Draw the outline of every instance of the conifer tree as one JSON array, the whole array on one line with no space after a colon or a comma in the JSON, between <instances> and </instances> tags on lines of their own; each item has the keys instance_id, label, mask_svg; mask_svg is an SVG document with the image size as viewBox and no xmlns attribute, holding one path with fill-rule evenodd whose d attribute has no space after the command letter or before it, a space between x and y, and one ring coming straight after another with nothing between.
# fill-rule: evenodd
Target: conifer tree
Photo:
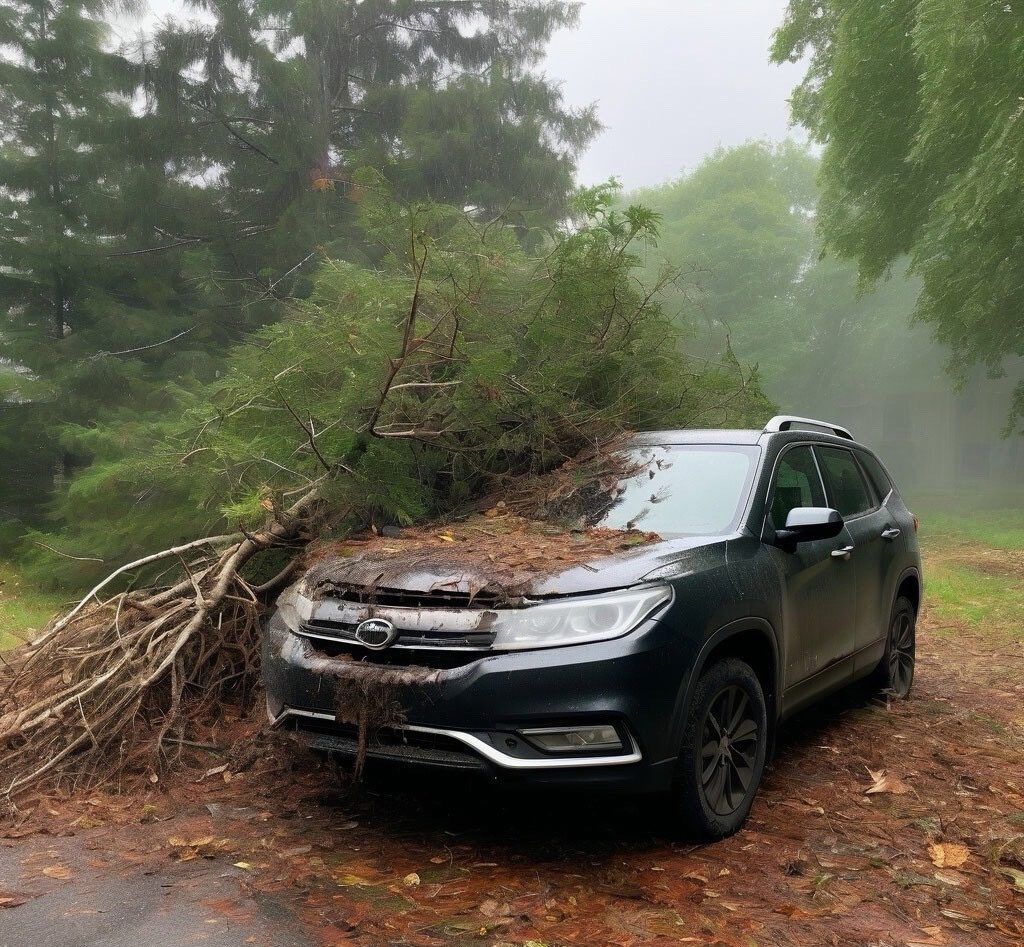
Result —
<instances>
[{"instance_id":1,"label":"conifer tree","mask_svg":"<svg viewBox=\"0 0 1024 947\"><path fill-rule=\"evenodd\" d=\"M203 347L195 303L181 294L180 250L168 255L149 252L166 240L155 227L167 189L162 149L133 100L140 80L136 66L114 51L104 20L104 6L96 0L0 0L0 257L0 361L5 371L0 437L18 441L31 429L34 451L13 451L3 489L7 519L37 512L54 481L61 483L77 458L61 442L62 425L89 423L129 406L135 414L159 406L161 385L169 374L180 381L189 373L182 354ZM179 360L165 372L165 361Z\"/></svg>"},{"instance_id":2,"label":"conifer tree","mask_svg":"<svg viewBox=\"0 0 1024 947\"><path fill-rule=\"evenodd\" d=\"M576 4L550 1L525 3L495 0L342 0L338 2L262 0L215 0L201 5L213 15L212 25L169 23L155 40L151 88L158 116L177 128L177 168L215 181L216 202L209 202L189 231L205 235L216 257L216 272L247 298L244 305L257 320L269 301L286 294L306 294L314 262L326 254L363 262L375 249L357 243L353 209L362 197L352 175L366 165L386 174L407 196L478 206L491 213L517 213L523 224L551 222L565 211L574 176L575 156L598 129L592 110L567 109L556 86L532 72L554 30L575 23Z\"/></svg>"}]
</instances>

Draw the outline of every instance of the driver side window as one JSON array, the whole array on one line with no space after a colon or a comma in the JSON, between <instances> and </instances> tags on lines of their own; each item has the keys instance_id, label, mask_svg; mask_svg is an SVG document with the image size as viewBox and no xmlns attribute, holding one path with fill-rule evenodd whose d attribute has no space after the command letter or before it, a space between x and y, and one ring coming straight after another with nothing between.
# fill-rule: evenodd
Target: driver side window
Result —
<instances>
[{"instance_id":1,"label":"driver side window","mask_svg":"<svg viewBox=\"0 0 1024 947\"><path fill-rule=\"evenodd\" d=\"M803 446L793 448L785 452L777 465L771 502L769 508L771 518L776 529L784 528L790 511L797 508L822 507L826 506L823 488L815 461L810 447Z\"/></svg>"}]
</instances>

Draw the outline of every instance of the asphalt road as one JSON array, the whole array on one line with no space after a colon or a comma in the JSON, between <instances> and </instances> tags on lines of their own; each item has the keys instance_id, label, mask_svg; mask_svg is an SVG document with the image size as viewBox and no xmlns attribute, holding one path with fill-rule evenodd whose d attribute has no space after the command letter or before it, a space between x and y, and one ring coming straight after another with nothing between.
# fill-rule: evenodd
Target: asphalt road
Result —
<instances>
[{"instance_id":1,"label":"asphalt road","mask_svg":"<svg viewBox=\"0 0 1024 947\"><path fill-rule=\"evenodd\" d=\"M17 907L0 910L0 947L185 947L192 944L216 947L310 947L311 942L296 930L289 912L272 899L250 897L241 891L240 870L199 860L182 864L171 863L154 873L127 865L116 869L101 851L90 851L74 838L40 838L0 844L0 895L27 896L31 899ZM46 871L63 875L66 869L70 877L50 877Z\"/></svg>"}]
</instances>

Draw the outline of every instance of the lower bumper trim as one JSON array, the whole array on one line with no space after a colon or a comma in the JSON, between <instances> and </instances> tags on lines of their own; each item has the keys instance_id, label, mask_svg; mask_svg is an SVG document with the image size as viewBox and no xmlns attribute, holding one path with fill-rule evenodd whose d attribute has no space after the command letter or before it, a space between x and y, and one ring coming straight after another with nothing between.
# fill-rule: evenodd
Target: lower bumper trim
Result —
<instances>
[{"instance_id":1,"label":"lower bumper trim","mask_svg":"<svg viewBox=\"0 0 1024 947\"><path fill-rule=\"evenodd\" d=\"M532 759L513 757L501 751L473 734L462 731L411 725L405 725L397 730L447 738L458 742L493 764L505 770L558 770L621 766L639 763L643 758L633 737L629 734L629 752L612 756L586 756ZM305 719L323 722L334 722L332 714L286 708L270 720L275 729L292 721Z\"/></svg>"}]
</instances>

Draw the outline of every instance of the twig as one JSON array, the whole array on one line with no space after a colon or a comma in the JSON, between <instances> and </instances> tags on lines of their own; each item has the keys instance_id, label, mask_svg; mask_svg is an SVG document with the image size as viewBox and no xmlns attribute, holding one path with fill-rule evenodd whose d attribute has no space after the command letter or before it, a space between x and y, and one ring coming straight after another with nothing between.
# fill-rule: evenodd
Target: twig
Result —
<instances>
[{"instance_id":1,"label":"twig","mask_svg":"<svg viewBox=\"0 0 1024 947\"><path fill-rule=\"evenodd\" d=\"M106 560L95 557L74 556L63 552L50 545L37 540L31 540L34 544L50 551L66 559L77 561L86 561L102 563Z\"/></svg>"},{"instance_id":2,"label":"twig","mask_svg":"<svg viewBox=\"0 0 1024 947\"><path fill-rule=\"evenodd\" d=\"M151 350L156 348L173 342L189 334L195 330L198 326L193 326L159 342L133 348L111 352L101 351L90 356L84 361L91 361L106 357L112 357L136 353Z\"/></svg>"}]
</instances>

